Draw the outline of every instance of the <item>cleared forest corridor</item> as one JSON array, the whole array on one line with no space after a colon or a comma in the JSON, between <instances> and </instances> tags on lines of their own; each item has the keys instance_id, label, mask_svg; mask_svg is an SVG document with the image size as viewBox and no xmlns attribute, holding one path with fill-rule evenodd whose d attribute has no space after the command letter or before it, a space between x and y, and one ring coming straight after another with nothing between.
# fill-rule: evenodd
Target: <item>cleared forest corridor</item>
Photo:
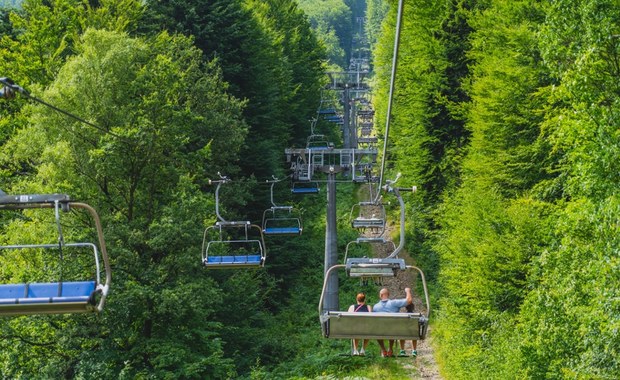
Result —
<instances>
[{"instance_id":1,"label":"cleared forest corridor","mask_svg":"<svg viewBox=\"0 0 620 380\"><path fill-rule=\"evenodd\" d=\"M0 0L0 377L10 379L153 379L274 380L439 378L452 379L620 379L620 132L620 8L617 0L217 0ZM344 313L362 290L375 305L379 286L360 280L416 271L411 264L422 270L429 286L431 332L426 330L425 299L417 298L415 311L359 316ZM350 356L351 335L420 337L417 359ZM371 244L390 245L381 261L369 256ZM410 281L398 277L389 286L396 297ZM362 229L380 231L370 239L360 239ZM360 187L372 187L372 195L358 196ZM382 207L366 215L369 205ZM419 277L414 290L421 296Z\"/></svg>"}]
</instances>

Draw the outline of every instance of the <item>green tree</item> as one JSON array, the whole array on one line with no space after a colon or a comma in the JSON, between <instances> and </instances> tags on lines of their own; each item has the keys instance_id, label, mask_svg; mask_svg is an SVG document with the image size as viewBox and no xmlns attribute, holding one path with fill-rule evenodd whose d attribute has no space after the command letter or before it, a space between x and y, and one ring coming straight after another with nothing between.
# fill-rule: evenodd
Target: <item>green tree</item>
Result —
<instances>
[{"instance_id":1,"label":"green tree","mask_svg":"<svg viewBox=\"0 0 620 380\"><path fill-rule=\"evenodd\" d=\"M189 377L228 378L235 372L232 363L223 358L218 321L208 321L223 300L222 290L204 273L197 250L213 202L200 191L208 176L233 163L247 130L242 120L242 103L226 94L226 86L215 64L203 65L201 52L193 47L190 39L163 33L147 40L131 38L122 33L88 30L77 47L80 53L67 61L52 84L40 97L77 115L87 115L100 129L90 128L41 106L31 107L30 125L20 130L3 149L3 160L27 162L33 168L32 175L23 177L13 190L69 193L77 199L86 199L102 213L114 267L113 295L103 316L85 319L49 317L50 325L26 329L36 336L49 336L46 356L37 353L38 347L33 344L31 364L50 356L49 352L60 351L66 354L41 366L40 371L50 377L92 377L109 378L122 376ZM16 356L7 339L2 362L9 363ZM29 319L16 319L11 332L30 323ZM20 372L8 365L4 376L12 376Z\"/></svg>"},{"instance_id":2,"label":"green tree","mask_svg":"<svg viewBox=\"0 0 620 380\"><path fill-rule=\"evenodd\" d=\"M547 85L547 76L536 45L538 26L544 19L542 9L531 2L494 1L481 8L465 7L455 13L456 17L443 24L441 36L458 26L469 25L473 31L469 41L458 42L459 38L442 40L448 55L461 51L458 56L467 59L455 63L450 70L456 73L462 70L469 59L470 85L458 89L448 81L447 109L464 116L472 138L460 171L447 170L446 179L459 186L445 200L439 218L441 229L434 248L441 254L440 285L442 289L441 314L436 332L440 339L442 357L450 356L445 369L454 377L511 378L518 375L522 364L518 346L513 342L509 331L516 327L535 259L548 247L553 237L551 229L554 210L552 206L531 198L528 194L537 184L551 176L547 171L547 143L538 139L546 98L538 92ZM465 100L460 106L451 99ZM441 114L435 122L445 119ZM438 143L443 149L450 145ZM465 16L467 22L458 21ZM464 12L468 8L474 12Z\"/></svg>"},{"instance_id":3,"label":"green tree","mask_svg":"<svg viewBox=\"0 0 620 380\"><path fill-rule=\"evenodd\" d=\"M371 51L375 52L376 44L382 32L382 25L390 7L390 3L383 0L367 0L366 15L365 14L366 20L365 27Z\"/></svg>"},{"instance_id":4,"label":"green tree","mask_svg":"<svg viewBox=\"0 0 620 380\"><path fill-rule=\"evenodd\" d=\"M282 150L291 140L293 128L306 128L306 121L316 108L305 108L314 98L314 104L318 103L319 93L314 93L319 75L322 54L309 34L307 23L291 1L269 2L253 8L250 1L197 1L150 2L144 27L146 31L165 29L193 36L197 47L201 49L207 58L217 58L225 79L230 85L230 92L240 98L248 100L244 113L253 141L244 147L240 165L246 175L254 175L258 178L268 178L282 169ZM304 120L303 125L291 125L300 121ZM288 28L296 24L296 31Z\"/></svg>"},{"instance_id":5,"label":"green tree","mask_svg":"<svg viewBox=\"0 0 620 380\"><path fill-rule=\"evenodd\" d=\"M324 55L305 15L297 5L295 1L287 0L276 0L262 1L248 0L248 5L258 19L262 29L270 35L274 50L281 50L282 57L281 62L282 70L286 72L287 80L283 85L284 102L287 106L283 117L292 140L287 143L304 143L309 132L307 128L308 116L315 111L323 80L323 61ZM280 145L278 153L279 155L286 146Z\"/></svg>"},{"instance_id":6,"label":"green tree","mask_svg":"<svg viewBox=\"0 0 620 380\"><path fill-rule=\"evenodd\" d=\"M525 368L531 376L589 378L614 378L620 376L620 367L617 360L619 343L615 332L619 326L617 297L620 293L617 268L618 164L617 125L618 115L618 67L619 45L618 37L620 14L614 1L561 1L545 5L546 19L541 31L541 57L548 66L554 84L546 92L549 102L543 125L543 136L550 142L555 161L553 168L558 174L557 178L541 183L538 189L540 193L557 202L562 208L558 211L555 243L537 262L539 270L532 282L533 289L523 308L522 331L538 339L522 342L526 361Z\"/></svg>"},{"instance_id":7,"label":"green tree","mask_svg":"<svg viewBox=\"0 0 620 380\"><path fill-rule=\"evenodd\" d=\"M331 64L340 66L342 68L347 68L351 54L351 46L353 34L353 20L351 8L342 0L299 0L298 2L301 9L303 9L318 37L324 44L327 52L327 56Z\"/></svg>"},{"instance_id":8,"label":"green tree","mask_svg":"<svg viewBox=\"0 0 620 380\"><path fill-rule=\"evenodd\" d=\"M4 59L0 63L0 76L10 78L25 88L31 88L35 85L46 86L54 79L67 58L75 54L75 46L84 30L89 27L121 31L132 31L137 24L143 9L141 1L132 0L103 0L94 4L76 0L58 0L54 1L26 0L19 11L11 11L6 14L8 32L0 34L0 53ZM4 142L16 130L15 126L23 126L27 120L19 112L27 100L18 97L14 101L4 104L0 111L3 116L0 120L0 142ZM9 180L12 173L9 169L6 174Z\"/></svg>"},{"instance_id":9,"label":"green tree","mask_svg":"<svg viewBox=\"0 0 620 380\"><path fill-rule=\"evenodd\" d=\"M0 51L4 59L0 67L3 72L25 87L33 83L46 85L53 79L68 57L73 54L74 47L83 31L89 27L121 31L130 31L136 26L142 11L141 1L132 0L101 0L96 8L79 0L56 0L52 1L36 0L25 0L22 12L11 12L9 17L15 36L3 35L0 41Z\"/></svg>"}]
</instances>

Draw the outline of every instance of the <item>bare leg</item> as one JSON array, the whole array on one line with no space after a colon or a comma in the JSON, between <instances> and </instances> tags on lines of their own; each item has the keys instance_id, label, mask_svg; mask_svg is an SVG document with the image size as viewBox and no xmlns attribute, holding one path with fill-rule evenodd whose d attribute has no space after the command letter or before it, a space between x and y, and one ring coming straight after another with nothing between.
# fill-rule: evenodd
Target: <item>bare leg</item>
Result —
<instances>
[{"instance_id":1,"label":"bare leg","mask_svg":"<svg viewBox=\"0 0 620 380\"><path fill-rule=\"evenodd\" d=\"M384 340L377 340L378 343L381 349L382 355L382 356L386 356L387 352L385 348Z\"/></svg>"},{"instance_id":2,"label":"bare leg","mask_svg":"<svg viewBox=\"0 0 620 380\"><path fill-rule=\"evenodd\" d=\"M399 343L400 347L400 351L398 355L398 356L402 357L405 356L409 356L406 354L405 345L406 341L404 340L400 340Z\"/></svg>"}]
</instances>

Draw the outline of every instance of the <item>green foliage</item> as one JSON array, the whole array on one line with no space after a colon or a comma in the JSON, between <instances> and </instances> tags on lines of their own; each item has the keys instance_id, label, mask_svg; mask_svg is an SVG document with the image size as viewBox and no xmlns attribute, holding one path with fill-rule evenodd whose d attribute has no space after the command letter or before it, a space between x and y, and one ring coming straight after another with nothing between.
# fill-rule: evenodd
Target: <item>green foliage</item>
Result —
<instances>
[{"instance_id":1,"label":"green foliage","mask_svg":"<svg viewBox=\"0 0 620 380\"><path fill-rule=\"evenodd\" d=\"M41 98L97 125L95 129L19 97L10 103L2 100L0 124L0 189L14 193L66 192L95 206L101 213L114 270L112 293L103 315L13 317L0 320L0 373L6 378L333 378L337 376L404 377L404 371L375 357L346 359L349 342L321 339L316 307L323 280L324 195L293 200L283 188L276 198L303 211L304 234L296 238L269 238L267 245L267 268L248 272L206 272L199 262L203 229L214 222L214 207L207 180L219 171L237 180L221 194L226 215L257 220L269 203L264 179L283 172L282 148L302 141L320 93L323 45L332 62L347 63L355 16L361 15L364 1L272 0L138 2L134 0L104 0L97 2L27 0L22 10L3 14L0 71ZM620 12L615 1L424 0L406 3L387 157L388 175L402 171L404 186L417 185L420 191L407 200L407 249L432 282L439 301L434 308L433 332L444 374L448 378L557 378L610 379L620 377L619 231L618 77ZM367 32L375 50L377 122L385 120L396 2L367 1ZM0 277L7 281L53 280L60 268L54 250L4 251L0 257ZM2 214L0 243L55 241L55 225L46 210ZM354 201L353 186L338 184L338 252L357 236L346 218ZM78 212L62 216L67 238L86 239L93 235ZM80 254L67 252L73 262L63 273L71 277L89 276L92 270ZM375 290L341 279L340 306L346 308L360 288L374 295Z\"/></svg>"},{"instance_id":2,"label":"green foliage","mask_svg":"<svg viewBox=\"0 0 620 380\"><path fill-rule=\"evenodd\" d=\"M558 224L555 230L557 245L540 256L536 263L537 269L532 277L533 290L524 302L522 314L523 318L519 329L524 335L534 337L520 342L524 356L524 372L533 377L566 378L616 378L620 373L618 359L619 340L616 332L619 324L617 295L618 291L618 259L616 254L618 243L617 225L618 205L617 196L596 204L587 200L577 200L566 206L558 216Z\"/></svg>"},{"instance_id":3,"label":"green foliage","mask_svg":"<svg viewBox=\"0 0 620 380\"><path fill-rule=\"evenodd\" d=\"M382 24L390 7L390 3L382 0L367 0L366 15L366 34L368 38L368 42L373 52L376 50L376 44L381 34Z\"/></svg>"},{"instance_id":4,"label":"green foliage","mask_svg":"<svg viewBox=\"0 0 620 380\"><path fill-rule=\"evenodd\" d=\"M161 34L151 39L134 39L119 33L90 30L83 35L78 55L68 60L53 84L41 97L62 108L79 115L87 114L100 129L88 127L41 107L31 107L31 125L18 132L3 151L5 159L26 160L34 170L17 185L22 191L43 192L67 191L77 198L85 198L102 212L114 266L114 298L109 302L105 315L97 322L102 326L93 339L100 342L86 352L71 348L78 344L77 337L54 341L54 349L66 352L69 358L57 371L76 371L78 377L95 372L101 377L133 376L226 378L235 371L230 362L222 358L222 345L218 337L220 324L208 318L223 301L221 292L201 268L195 247L199 246L205 217L212 201L200 193L200 186L204 185L203 173L216 171L211 166L225 167L231 163L245 134L245 127L241 119L241 103L225 93L225 86L214 64L203 66L200 52L193 47L189 39ZM101 351L106 359L105 365L98 364ZM45 370L54 371L53 361ZM75 367L78 360L84 374ZM67 329L58 328L55 333L60 334ZM8 361L10 349L3 358Z\"/></svg>"},{"instance_id":5,"label":"green foliage","mask_svg":"<svg viewBox=\"0 0 620 380\"><path fill-rule=\"evenodd\" d=\"M243 112L253 141L242 146L240 165L246 175L254 175L258 178L269 178L275 173L281 172L283 157L281 153L291 139L299 135L293 133L294 128L304 128L318 101L319 94L317 90L320 75L322 54L303 16L292 1L260 2L234 0L208 1L194 1L150 2L143 28L148 32L164 28L172 32L178 32L193 36L196 46L201 49L205 57L217 59L225 80L230 84L230 92L240 98L249 100Z\"/></svg>"},{"instance_id":6,"label":"green foliage","mask_svg":"<svg viewBox=\"0 0 620 380\"><path fill-rule=\"evenodd\" d=\"M298 0L299 5L307 16L312 26L319 38L323 43L326 49L329 62L342 67L348 67L348 63L351 55L351 45L353 33L353 22L352 9L342 0Z\"/></svg>"},{"instance_id":7,"label":"green foliage","mask_svg":"<svg viewBox=\"0 0 620 380\"><path fill-rule=\"evenodd\" d=\"M90 27L120 31L129 31L137 24L141 13L141 2L134 0L106 0L99 2L99 7L93 7L78 0L56 0L51 2L40 0L25 0L22 12L10 12L10 21L16 36L3 35L0 41L0 51L5 59L0 66L1 71L24 87L28 87L32 83L47 84L53 79L68 57L72 54L82 32Z\"/></svg>"},{"instance_id":8,"label":"green foliage","mask_svg":"<svg viewBox=\"0 0 620 380\"><path fill-rule=\"evenodd\" d=\"M472 100L467 110L467 125L472 133L471 144L463 164L462 184L446 201L441 212L441 232L436 247L442 257L440 283L444 293L436 331L446 372L456 378L614 378L618 376L616 327L618 323L616 305L612 300L618 293L615 276L617 243L615 238L617 206L615 187L616 144L611 143L615 116L611 109L616 102L613 60L618 51L614 39L609 37L617 28L617 12L611 10L611 2L565 2L542 5L531 2L491 1L486 8L473 14L470 23L474 29L470 52L472 77L468 90Z\"/></svg>"}]
</instances>

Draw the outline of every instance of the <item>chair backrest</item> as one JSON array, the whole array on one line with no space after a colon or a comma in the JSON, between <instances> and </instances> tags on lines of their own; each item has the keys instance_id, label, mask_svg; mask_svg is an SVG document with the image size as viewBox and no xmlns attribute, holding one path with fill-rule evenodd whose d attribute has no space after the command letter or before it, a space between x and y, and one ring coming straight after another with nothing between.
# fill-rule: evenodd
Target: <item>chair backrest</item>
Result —
<instances>
[{"instance_id":1,"label":"chair backrest","mask_svg":"<svg viewBox=\"0 0 620 380\"><path fill-rule=\"evenodd\" d=\"M420 313L362 313L331 311L322 316L323 328L324 335L329 338L351 339L355 338L372 339L410 339L415 340L424 339L425 332L426 318Z\"/></svg>"}]
</instances>

